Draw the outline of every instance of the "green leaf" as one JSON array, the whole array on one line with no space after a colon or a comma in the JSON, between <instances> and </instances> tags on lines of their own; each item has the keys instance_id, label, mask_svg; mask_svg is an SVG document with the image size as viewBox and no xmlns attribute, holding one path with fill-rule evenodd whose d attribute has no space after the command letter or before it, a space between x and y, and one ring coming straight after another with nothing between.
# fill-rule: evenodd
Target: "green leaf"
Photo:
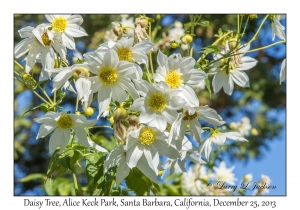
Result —
<instances>
[{"instance_id":1,"label":"green leaf","mask_svg":"<svg viewBox=\"0 0 300 210\"><path fill-rule=\"evenodd\" d=\"M197 25L200 25L205 27L209 27L209 21L204 21L200 23L197 23Z\"/></svg>"},{"instance_id":2,"label":"green leaf","mask_svg":"<svg viewBox=\"0 0 300 210\"><path fill-rule=\"evenodd\" d=\"M212 53L216 53L220 52L220 49L216 46L207 46L209 47L204 47L201 52L207 54Z\"/></svg>"},{"instance_id":3,"label":"green leaf","mask_svg":"<svg viewBox=\"0 0 300 210\"><path fill-rule=\"evenodd\" d=\"M125 181L128 188L134 191L136 195L150 195L150 190L151 190L153 194L158 195L159 193L159 186L153 182L142 173L139 169L135 168L132 168L128 176L126 177Z\"/></svg>"},{"instance_id":4,"label":"green leaf","mask_svg":"<svg viewBox=\"0 0 300 210\"><path fill-rule=\"evenodd\" d=\"M103 154L100 152L95 152L97 153L93 153L85 157L86 159L86 171L88 182L88 192L92 195L96 189L95 189L97 186L97 182L101 181L101 177L103 180L103 173L104 167L103 169L104 159Z\"/></svg>"},{"instance_id":5,"label":"green leaf","mask_svg":"<svg viewBox=\"0 0 300 210\"><path fill-rule=\"evenodd\" d=\"M38 179L44 179L47 177L43 174L37 173L33 173L35 174L31 174L19 180L19 182L27 182Z\"/></svg>"},{"instance_id":6,"label":"green leaf","mask_svg":"<svg viewBox=\"0 0 300 210\"><path fill-rule=\"evenodd\" d=\"M26 111L24 113L22 116L23 118L25 114L29 112L33 111L43 106L43 108L42 111L46 113L43 109L45 109L45 106L47 111L47 108L47 104L43 103L41 104Z\"/></svg>"},{"instance_id":7,"label":"green leaf","mask_svg":"<svg viewBox=\"0 0 300 210\"><path fill-rule=\"evenodd\" d=\"M192 26L191 22L184 24L184 30L186 31Z\"/></svg>"},{"instance_id":8,"label":"green leaf","mask_svg":"<svg viewBox=\"0 0 300 210\"><path fill-rule=\"evenodd\" d=\"M211 97L211 93L210 82L208 78L205 78L205 83L210 95L210 99Z\"/></svg>"}]
</instances>

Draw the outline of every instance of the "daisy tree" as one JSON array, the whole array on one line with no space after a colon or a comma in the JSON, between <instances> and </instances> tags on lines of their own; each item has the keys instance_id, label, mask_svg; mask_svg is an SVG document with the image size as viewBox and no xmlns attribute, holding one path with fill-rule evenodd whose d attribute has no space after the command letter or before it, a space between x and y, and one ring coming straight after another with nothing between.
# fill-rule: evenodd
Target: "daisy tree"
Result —
<instances>
[{"instance_id":1,"label":"daisy tree","mask_svg":"<svg viewBox=\"0 0 300 210\"><path fill-rule=\"evenodd\" d=\"M21 178L21 182L29 182L35 179L39 179L46 194L53 195L245 195L245 189L232 190L232 186L238 181L234 174L234 167L224 161L226 155L241 160L261 155L260 150L256 143L280 126L266 125L269 123L254 123L253 119L243 116L240 121L230 119L224 110L237 110L227 102L240 94L240 108L253 97L263 100L261 89L268 85L265 81L268 74L264 73L265 78L250 80L256 77L261 60L255 55L286 44L285 29L282 20L286 17L278 14L256 15L228 15L229 22L226 28L217 28L215 23L210 25L210 15L181 15L180 17L167 15L135 15L127 16L83 15L45 14L45 16L16 16L17 20L30 17L36 21L36 25L27 25L17 29L18 36L14 50L14 67L15 91L32 91L35 105L26 110L21 118L15 117L16 131L21 119L30 117L37 145L48 151L46 157L47 167ZM286 76L286 58L280 66L275 86L283 86ZM22 151L20 142L15 139L16 157L17 162ZM269 186L272 180L265 174L258 183ZM269 44L258 45L257 40L263 33ZM253 174L245 174L241 181L251 182ZM165 17L175 21L169 26L165 26L162 21ZM265 194L267 190L258 190L255 195ZM92 25L93 20L100 29L96 29ZM204 31L212 36L203 36ZM266 112L255 113L260 116ZM102 31L105 26L108 30ZM31 130L30 126L25 128Z\"/></svg>"}]
</instances>

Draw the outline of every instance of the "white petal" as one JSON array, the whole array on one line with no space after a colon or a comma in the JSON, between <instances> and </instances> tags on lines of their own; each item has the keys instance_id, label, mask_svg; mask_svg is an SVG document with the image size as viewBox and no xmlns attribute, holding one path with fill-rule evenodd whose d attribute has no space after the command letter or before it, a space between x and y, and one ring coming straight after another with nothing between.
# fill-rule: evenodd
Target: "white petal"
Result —
<instances>
[{"instance_id":1,"label":"white petal","mask_svg":"<svg viewBox=\"0 0 300 210\"><path fill-rule=\"evenodd\" d=\"M110 49L110 50L107 51L107 53L105 53L103 59L102 66L108 67L112 67L110 68L115 69L117 66L119 62L119 59L117 54L116 51Z\"/></svg>"},{"instance_id":2,"label":"white petal","mask_svg":"<svg viewBox=\"0 0 300 210\"><path fill-rule=\"evenodd\" d=\"M71 15L67 20L69 25L70 24L76 24L81 25L83 23L83 19L81 15Z\"/></svg>"},{"instance_id":3,"label":"white petal","mask_svg":"<svg viewBox=\"0 0 300 210\"><path fill-rule=\"evenodd\" d=\"M282 81L283 82L286 78L286 60L285 58L282 62L280 72L280 85Z\"/></svg>"},{"instance_id":4,"label":"white petal","mask_svg":"<svg viewBox=\"0 0 300 210\"><path fill-rule=\"evenodd\" d=\"M78 138L78 143L86 147L88 147L91 145L88 143L87 134L84 128L76 126L72 127L73 131L74 129L75 134Z\"/></svg>"},{"instance_id":5,"label":"white petal","mask_svg":"<svg viewBox=\"0 0 300 210\"><path fill-rule=\"evenodd\" d=\"M143 155L138 162L136 166L140 171L152 181L155 183L158 183L155 171L151 168L148 166L146 158Z\"/></svg>"},{"instance_id":6,"label":"white petal","mask_svg":"<svg viewBox=\"0 0 300 210\"><path fill-rule=\"evenodd\" d=\"M64 138L63 135L63 130L59 128L57 128L52 135L49 141L49 152L50 154L54 152L56 149L61 143L61 139Z\"/></svg>"},{"instance_id":7,"label":"white petal","mask_svg":"<svg viewBox=\"0 0 300 210\"><path fill-rule=\"evenodd\" d=\"M130 169L125 159L124 159L120 161L120 164L117 170L116 177L116 182L117 186L119 186L121 181L125 179L129 174L130 173Z\"/></svg>"},{"instance_id":8,"label":"white petal","mask_svg":"<svg viewBox=\"0 0 300 210\"><path fill-rule=\"evenodd\" d=\"M231 74L231 77L234 82L241 87L249 87L249 78L245 72L240 71L236 71L236 72Z\"/></svg>"},{"instance_id":9,"label":"white petal","mask_svg":"<svg viewBox=\"0 0 300 210\"><path fill-rule=\"evenodd\" d=\"M143 153L143 152L138 146L134 146L130 148L128 148L126 156L126 160L129 167L132 168L136 166Z\"/></svg>"},{"instance_id":10,"label":"white petal","mask_svg":"<svg viewBox=\"0 0 300 210\"><path fill-rule=\"evenodd\" d=\"M49 134L56 128L57 128L57 126L56 121L52 119L51 121L49 120L46 121L48 122L45 122L40 126L37 137L36 138L36 139L43 138L44 138Z\"/></svg>"},{"instance_id":11,"label":"white petal","mask_svg":"<svg viewBox=\"0 0 300 210\"><path fill-rule=\"evenodd\" d=\"M257 64L257 60L248 56L243 57L241 59L242 63L238 68L237 66L236 70L241 71L248 70L252 68Z\"/></svg>"},{"instance_id":12,"label":"white petal","mask_svg":"<svg viewBox=\"0 0 300 210\"><path fill-rule=\"evenodd\" d=\"M88 36L88 35L84 29L80 26L76 24L68 24L67 27L64 32L68 35L73 37L77 37Z\"/></svg>"},{"instance_id":13,"label":"white petal","mask_svg":"<svg viewBox=\"0 0 300 210\"><path fill-rule=\"evenodd\" d=\"M159 153L159 154L164 155L172 159L175 159L180 158L180 154L179 153L176 149L171 146L169 146L165 140L159 140L157 139L153 145L155 148Z\"/></svg>"},{"instance_id":14,"label":"white petal","mask_svg":"<svg viewBox=\"0 0 300 210\"><path fill-rule=\"evenodd\" d=\"M164 54L159 50L158 52L157 61L158 65L161 66L165 66L167 60L167 56Z\"/></svg>"},{"instance_id":15,"label":"white petal","mask_svg":"<svg viewBox=\"0 0 300 210\"><path fill-rule=\"evenodd\" d=\"M99 112L99 114L97 118L99 118L107 108L109 105L111 100L112 94L112 93L110 89L111 88L106 88L104 85L101 92L100 90L98 93Z\"/></svg>"}]
</instances>

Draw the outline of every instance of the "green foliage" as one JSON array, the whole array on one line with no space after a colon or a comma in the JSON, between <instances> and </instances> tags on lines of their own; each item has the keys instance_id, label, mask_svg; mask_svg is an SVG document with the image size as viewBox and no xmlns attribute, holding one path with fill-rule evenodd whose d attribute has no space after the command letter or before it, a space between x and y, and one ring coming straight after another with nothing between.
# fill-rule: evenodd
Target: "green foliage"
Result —
<instances>
[{"instance_id":1,"label":"green foliage","mask_svg":"<svg viewBox=\"0 0 300 210\"><path fill-rule=\"evenodd\" d=\"M212 53L216 53L220 52L220 49L216 46L207 46L209 47L204 47L199 53L209 54Z\"/></svg>"},{"instance_id":2,"label":"green foliage","mask_svg":"<svg viewBox=\"0 0 300 210\"><path fill-rule=\"evenodd\" d=\"M160 191L159 185L153 182L142 173L139 169L135 168L133 168L130 172L130 173L125 180L126 182L127 187L132 190L133 190L136 195L150 195L150 191L151 192L155 195L157 195L161 192Z\"/></svg>"},{"instance_id":3,"label":"green foliage","mask_svg":"<svg viewBox=\"0 0 300 210\"><path fill-rule=\"evenodd\" d=\"M104 172L103 163L104 165L104 157L102 153L100 152L96 152L86 156L86 172L88 180L88 194L95 196L104 195L110 195L111 193L112 188L115 182L115 177L117 168L116 166L111 168L105 173Z\"/></svg>"},{"instance_id":4,"label":"green foliage","mask_svg":"<svg viewBox=\"0 0 300 210\"><path fill-rule=\"evenodd\" d=\"M19 182L27 182L38 179L44 179L42 180L46 179L45 175L43 174L37 173L33 173L35 174L31 174L19 180Z\"/></svg>"}]
</instances>

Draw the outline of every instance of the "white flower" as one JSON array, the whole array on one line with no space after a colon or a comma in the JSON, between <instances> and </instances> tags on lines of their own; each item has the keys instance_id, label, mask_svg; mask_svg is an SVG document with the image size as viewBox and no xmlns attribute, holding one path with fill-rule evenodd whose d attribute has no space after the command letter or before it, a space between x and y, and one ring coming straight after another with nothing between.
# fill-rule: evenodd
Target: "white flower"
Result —
<instances>
[{"instance_id":1,"label":"white flower","mask_svg":"<svg viewBox=\"0 0 300 210\"><path fill-rule=\"evenodd\" d=\"M164 131L167 127L167 123L171 124L174 122L178 115L176 110L181 108L186 102L179 96L178 97L179 91L173 90L168 88L170 87L164 82L160 82L159 84L144 85L140 87L145 88L144 93L145 91L145 96L139 98L134 101L130 109L134 111L141 111L139 119L140 123L147 124L152 127L157 127L160 131Z\"/></svg>"},{"instance_id":2,"label":"white flower","mask_svg":"<svg viewBox=\"0 0 300 210\"><path fill-rule=\"evenodd\" d=\"M235 167L233 166L230 168L226 168L226 165L224 161L223 161L219 164L219 168L218 169L215 165L213 168L215 172L215 174L212 174L211 177L216 181L220 181L225 182L229 184L234 185L235 180L238 180L235 177L234 173L232 173Z\"/></svg>"},{"instance_id":3,"label":"white flower","mask_svg":"<svg viewBox=\"0 0 300 210\"><path fill-rule=\"evenodd\" d=\"M58 33L54 33L50 31L44 25L40 25L35 28L29 26L22 29L18 31L21 37L25 39L18 43L15 47L15 57L18 58L24 55L28 52L28 56L26 58L26 73L30 73L29 72L36 62L38 56L41 52L41 64L44 69L50 69L54 68L55 58L55 51L59 53L60 57L64 60L66 60L66 50L65 46L61 42L61 35Z\"/></svg>"},{"instance_id":4,"label":"white flower","mask_svg":"<svg viewBox=\"0 0 300 210\"><path fill-rule=\"evenodd\" d=\"M80 26L83 22L81 15L45 15L46 19L51 23L52 30L55 32L61 33L62 35L62 40L66 47L70 49L75 49L75 42L73 37L77 37L88 36L88 35L84 29Z\"/></svg>"},{"instance_id":5,"label":"white flower","mask_svg":"<svg viewBox=\"0 0 300 210\"><path fill-rule=\"evenodd\" d=\"M98 92L99 113L98 118L100 117L110 104L111 99L115 101L122 102L126 100L127 96L126 90L130 94L133 99L135 99L139 97L138 93L134 87L130 80L135 78L135 69L132 64L126 61L119 61L117 53L113 50L109 49L104 55L104 56L96 51L92 54L90 54L91 57L87 60L89 69L93 73L98 76L90 77L92 84L91 89L93 93Z\"/></svg>"},{"instance_id":6,"label":"white flower","mask_svg":"<svg viewBox=\"0 0 300 210\"><path fill-rule=\"evenodd\" d=\"M217 72L213 79L212 84L214 92L218 93L223 86L225 94L231 95L233 91L234 87L234 82L241 87L249 87L249 78L244 71L250 69L256 65L257 62L258 61L248 56L242 56L245 54L240 54L242 55L237 55L226 58L216 62L211 66L213 67L210 71L210 73ZM214 56L215 60L219 59L223 56L220 54L226 54L230 52L230 48L226 42L225 49L221 53ZM236 53L245 53L250 50L250 45L243 45Z\"/></svg>"},{"instance_id":7,"label":"white flower","mask_svg":"<svg viewBox=\"0 0 300 210\"><path fill-rule=\"evenodd\" d=\"M281 66L280 75L280 85L286 78L286 60L285 58L282 62Z\"/></svg>"},{"instance_id":8,"label":"white flower","mask_svg":"<svg viewBox=\"0 0 300 210\"><path fill-rule=\"evenodd\" d=\"M106 171L110 168L116 166L114 165L118 165L118 167L116 173L116 183L118 187L120 183L120 182L126 178L129 174L130 172L130 168L127 163L126 160L127 153L126 148L124 145L120 145L113 149L108 155L104 164L105 171ZM152 181L156 183L157 183L157 178L155 173L147 164L143 164L143 163L148 161L144 158L146 157L141 157L141 159L137 162L136 167L146 176Z\"/></svg>"},{"instance_id":9,"label":"white flower","mask_svg":"<svg viewBox=\"0 0 300 210\"><path fill-rule=\"evenodd\" d=\"M129 133L126 141L127 153L126 157L127 161L129 167L132 168L136 166L138 161L141 160L143 165L149 166L154 171L157 176L158 173L159 155L164 155L168 157L173 159L180 158L180 153L166 142L167 137L164 133L153 127L141 126L140 128ZM144 161L140 158L144 156L146 161Z\"/></svg>"},{"instance_id":10,"label":"white flower","mask_svg":"<svg viewBox=\"0 0 300 210\"><path fill-rule=\"evenodd\" d=\"M261 177L261 179L259 183L256 184L259 186L261 186L261 188L260 188L254 192L254 195L263 195L269 193L269 189L266 188L270 185L271 181L271 178L270 180L269 176L262 174Z\"/></svg>"},{"instance_id":11,"label":"white flower","mask_svg":"<svg viewBox=\"0 0 300 210\"><path fill-rule=\"evenodd\" d=\"M127 16L129 15L120 15L122 19L121 20L122 27L125 28L125 33L123 33L123 36L132 37L134 36L134 29L135 25L134 23L134 19L135 18L131 17L127 19Z\"/></svg>"},{"instance_id":12,"label":"white flower","mask_svg":"<svg viewBox=\"0 0 300 210\"><path fill-rule=\"evenodd\" d=\"M194 58L190 57L186 57L182 58L180 54L173 54L168 57L159 51L158 53L157 60L159 66L154 75L153 78L156 82L165 81L171 89L179 89L183 91L179 94L188 102L187 107L194 106L192 107L199 106L199 101L193 89L186 86L192 85L196 85L200 82L207 78L207 74L202 70L194 69L194 66L196 62Z\"/></svg>"},{"instance_id":13,"label":"white flower","mask_svg":"<svg viewBox=\"0 0 300 210\"><path fill-rule=\"evenodd\" d=\"M167 169L170 169L170 174L186 172L185 165L186 160L185 160L187 152L190 151L192 151L192 145L190 141L185 137L180 145L180 146L175 144L180 141L174 141L170 144L174 143L176 148L180 151L180 153L181 157L177 159L172 159L168 158L164 167L164 171L165 169L163 176L164 176Z\"/></svg>"},{"instance_id":14,"label":"white flower","mask_svg":"<svg viewBox=\"0 0 300 210\"><path fill-rule=\"evenodd\" d=\"M175 27L169 30L169 35L171 38L171 40L173 40L179 43L181 42L181 38L185 33L184 34L183 24L181 22L177 21L176 21L174 25Z\"/></svg>"},{"instance_id":15,"label":"white flower","mask_svg":"<svg viewBox=\"0 0 300 210\"><path fill-rule=\"evenodd\" d=\"M74 64L74 65L70 67L51 69L47 70L48 72L53 73L57 73L53 80L53 88L52 92L56 91L66 83L70 77L76 74L78 77L77 81L75 82L75 86L77 90L78 94L78 99L82 101L82 103L83 103L87 102L91 93L91 82L89 78L90 73L88 69L86 68L89 67L85 64Z\"/></svg>"},{"instance_id":16,"label":"white flower","mask_svg":"<svg viewBox=\"0 0 300 210\"><path fill-rule=\"evenodd\" d=\"M250 120L248 117L243 117L240 122L237 123L237 130L242 136L246 136L249 135L249 130L250 132L252 125L251 127Z\"/></svg>"},{"instance_id":17,"label":"white flower","mask_svg":"<svg viewBox=\"0 0 300 210\"><path fill-rule=\"evenodd\" d=\"M208 180L208 178L205 167L202 164L200 167L200 164L195 164L195 166L190 168L189 169L187 173L183 173L183 181L182 179L183 188L191 195L199 195L204 193L208 190L207 189L206 185L203 184L201 180L209 181Z\"/></svg>"},{"instance_id":18,"label":"white flower","mask_svg":"<svg viewBox=\"0 0 300 210\"><path fill-rule=\"evenodd\" d=\"M44 138L53 131L54 132L50 139L49 144L49 151L50 153L54 152L57 147L60 146L60 151L62 151L67 145L70 139L71 129L75 132L75 134L78 138L79 143L84 146L89 147L90 145L87 138L87 133L84 129L84 127L90 127L95 125L97 121L95 120L88 120L82 115L79 116L74 114L57 113L53 112L48 112L43 116L33 120L38 123L42 123L39 129L36 139Z\"/></svg>"},{"instance_id":19,"label":"white flower","mask_svg":"<svg viewBox=\"0 0 300 210\"><path fill-rule=\"evenodd\" d=\"M204 140L200 146L199 151L200 155L203 154L208 161L211 152L213 144L214 145L219 149L223 146L226 140L226 138L231 139L237 141L247 141L242 135L237 132L231 132L223 133L219 132L219 129L215 130L212 130L211 128L211 136L205 140Z\"/></svg>"},{"instance_id":20,"label":"white flower","mask_svg":"<svg viewBox=\"0 0 300 210\"><path fill-rule=\"evenodd\" d=\"M286 17L282 15L270 15L271 20L272 24L271 22L272 30L272 41L274 41L276 35L279 39L285 40L285 32L284 34L285 27L282 25L281 24L279 20L283 19Z\"/></svg>"},{"instance_id":21,"label":"white flower","mask_svg":"<svg viewBox=\"0 0 300 210\"><path fill-rule=\"evenodd\" d=\"M244 174L243 180L247 182L248 182L252 181L253 177L253 175L251 174L246 174L245 176Z\"/></svg>"},{"instance_id":22,"label":"white flower","mask_svg":"<svg viewBox=\"0 0 300 210\"><path fill-rule=\"evenodd\" d=\"M182 114L180 115L172 125L172 126L169 137L169 143L174 137L174 136L183 138L186 132L188 124L190 127L190 131L193 138L195 140L199 142L201 141L201 135L202 131L201 126L198 120L202 120L207 122L215 126L219 126L224 124L225 122L220 115L218 115L216 111L206 105L198 107L194 108L190 108L189 110L184 110Z\"/></svg>"}]
</instances>

